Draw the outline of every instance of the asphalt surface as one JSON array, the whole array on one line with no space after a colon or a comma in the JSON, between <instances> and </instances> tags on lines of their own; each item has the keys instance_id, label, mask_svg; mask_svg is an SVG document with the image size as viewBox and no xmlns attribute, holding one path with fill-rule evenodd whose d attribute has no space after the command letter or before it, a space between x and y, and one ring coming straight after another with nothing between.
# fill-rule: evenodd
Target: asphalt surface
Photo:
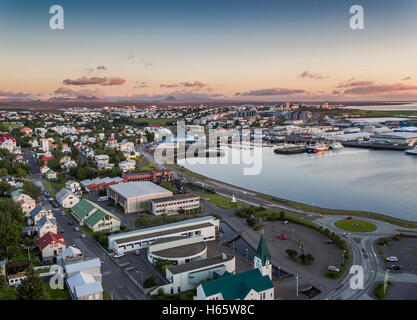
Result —
<instances>
[{"instance_id":1,"label":"asphalt surface","mask_svg":"<svg viewBox=\"0 0 417 320\"><path fill-rule=\"evenodd\" d=\"M74 228L78 223L66 212L64 216L60 213L65 212L62 208L55 208L47 201L43 201L42 204L45 208L53 212L58 224L58 231L64 230L64 238L67 245L74 245L82 251L86 258L99 257L101 261L102 284L104 290L112 300L146 300L150 298L124 273L123 268L118 266L105 250L91 237L86 234L86 238L81 238L81 234L84 233L81 227L79 232L75 232ZM32 168L31 180L37 181L41 183L43 190L47 190L42 182L40 173L34 157L30 150L24 148L25 156ZM70 225L68 221L73 221L75 225Z\"/></svg>"}]
</instances>

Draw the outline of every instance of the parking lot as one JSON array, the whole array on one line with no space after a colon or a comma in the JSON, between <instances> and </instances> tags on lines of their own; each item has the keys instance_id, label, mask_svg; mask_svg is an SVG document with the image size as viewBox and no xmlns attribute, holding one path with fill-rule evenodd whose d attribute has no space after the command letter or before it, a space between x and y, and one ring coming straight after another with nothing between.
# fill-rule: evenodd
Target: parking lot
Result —
<instances>
[{"instance_id":1,"label":"parking lot","mask_svg":"<svg viewBox=\"0 0 417 320\"><path fill-rule=\"evenodd\" d=\"M417 238L401 238L401 241L392 241L387 245L386 252L387 256L394 256L398 258L398 262L389 262L385 263L385 267L389 267L392 265L401 265L401 271L392 270L392 272L401 273L410 273L417 274Z\"/></svg>"}]
</instances>

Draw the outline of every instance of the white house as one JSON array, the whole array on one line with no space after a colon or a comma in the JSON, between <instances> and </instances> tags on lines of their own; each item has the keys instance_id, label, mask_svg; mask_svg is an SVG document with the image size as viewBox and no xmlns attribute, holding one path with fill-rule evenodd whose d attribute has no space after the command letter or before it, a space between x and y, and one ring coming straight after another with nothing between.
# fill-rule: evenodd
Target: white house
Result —
<instances>
[{"instance_id":1,"label":"white house","mask_svg":"<svg viewBox=\"0 0 417 320\"><path fill-rule=\"evenodd\" d=\"M65 266L65 270L67 278L66 281L68 287L71 295L74 300L103 300L103 289L101 283L102 279L101 270L101 262L99 258L90 259L76 262L66 263Z\"/></svg>"},{"instance_id":2,"label":"white house","mask_svg":"<svg viewBox=\"0 0 417 320\"><path fill-rule=\"evenodd\" d=\"M79 183L75 181L70 180L65 183L66 190L67 189L73 193L78 195L81 194L81 187Z\"/></svg>"},{"instance_id":3,"label":"white house","mask_svg":"<svg viewBox=\"0 0 417 320\"><path fill-rule=\"evenodd\" d=\"M66 189L62 189L57 193L56 194L56 199L59 204L64 208L71 208L79 202L79 198L73 193L70 190Z\"/></svg>"},{"instance_id":4,"label":"white house","mask_svg":"<svg viewBox=\"0 0 417 320\"><path fill-rule=\"evenodd\" d=\"M28 219L28 224L31 225L36 225L37 223L43 216L47 218L47 219L51 219L54 218L54 217L51 211L46 209L39 205L37 205L30 213Z\"/></svg>"},{"instance_id":5,"label":"white house","mask_svg":"<svg viewBox=\"0 0 417 320\"><path fill-rule=\"evenodd\" d=\"M36 228L38 232L38 234L40 238L44 236L46 233L51 232L57 234L57 223L55 218L49 219L48 219L44 216L42 216L41 219L38 220L36 224Z\"/></svg>"},{"instance_id":6,"label":"white house","mask_svg":"<svg viewBox=\"0 0 417 320\"><path fill-rule=\"evenodd\" d=\"M64 234L57 234L52 232L48 232L44 235L38 241L39 247L41 251L43 261L52 261L65 250L66 246L64 239Z\"/></svg>"}]
</instances>

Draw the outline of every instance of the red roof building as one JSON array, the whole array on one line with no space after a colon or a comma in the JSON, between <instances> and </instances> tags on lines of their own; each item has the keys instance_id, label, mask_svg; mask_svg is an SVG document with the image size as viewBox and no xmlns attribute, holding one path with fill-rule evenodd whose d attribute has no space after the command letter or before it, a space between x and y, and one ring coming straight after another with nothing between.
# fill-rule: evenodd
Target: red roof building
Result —
<instances>
[{"instance_id":1,"label":"red roof building","mask_svg":"<svg viewBox=\"0 0 417 320\"><path fill-rule=\"evenodd\" d=\"M44 236L39 239L38 242L39 246L42 251L49 246L51 248L58 247L59 244L64 246L65 247L66 245L63 234L56 234L52 232L47 232Z\"/></svg>"}]
</instances>

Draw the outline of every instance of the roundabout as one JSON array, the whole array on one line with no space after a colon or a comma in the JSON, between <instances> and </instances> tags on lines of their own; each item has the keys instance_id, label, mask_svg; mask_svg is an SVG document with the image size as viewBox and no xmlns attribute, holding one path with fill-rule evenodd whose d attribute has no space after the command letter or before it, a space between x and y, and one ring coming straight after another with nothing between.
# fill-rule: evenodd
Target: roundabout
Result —
<instances>
[{"instance_id":1,"label":"roundabout","mask_svg":"<svg viewBox=\"0 0 417 320\"><path fill-rule=\"evenodd\" d=\"M347 231L356 232L371 232L376 230L377 229L376 225L366 221L355 219L348 220L344 219L345 220L340 220L334 223L339 228Z\"/></svg>"}]
</instances>

